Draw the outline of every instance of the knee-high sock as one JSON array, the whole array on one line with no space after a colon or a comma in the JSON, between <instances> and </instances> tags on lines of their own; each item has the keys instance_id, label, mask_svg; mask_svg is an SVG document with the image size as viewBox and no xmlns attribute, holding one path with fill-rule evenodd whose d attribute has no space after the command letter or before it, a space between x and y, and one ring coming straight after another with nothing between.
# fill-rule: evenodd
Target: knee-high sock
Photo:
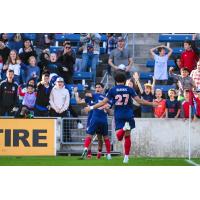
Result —
<instances>
[{"instance_id":1,"label":"knee-high sock","mask_svg":"<svg viewBox=\"0 0 200 200\"><path fill-rule=\"evenodd\" d=\"M129 155L131 146L131 139L130 135L125 137L124 147L125 151L125 155Z\"/></svg>"},{"instance_id":2,"label":"knee-high sock","mask_svg":"<svg viewBox=\"0 0 200 200\"><path fill-rule=\"evenodd\" d=\"M118 141L121 141L123 139L125 132L123 129L119 129L121 130L118 130L116 134Z\"/></svg>"},{"instance_id":3,"label":"knee-high sock","mask_svg":"<svg viewBox=\"0 0 200 200\"><path fill-rule=\"evenodd\" d=\"M107 154L110 154L111 148L110 140L111 139L108 138L104 139L104 140L106 148Z\"/></svg>"},{"instance_id":4,"label":"knee-high sock","mask_svg":"<svg viewBox=\"0 0 200 200\"><path fill-rule=\"evenodd\" d=\"M84 147L87 148L88 148L91 142L91 138L90 137L86 137L85 140Z\"/></svg>"}]
</instances>

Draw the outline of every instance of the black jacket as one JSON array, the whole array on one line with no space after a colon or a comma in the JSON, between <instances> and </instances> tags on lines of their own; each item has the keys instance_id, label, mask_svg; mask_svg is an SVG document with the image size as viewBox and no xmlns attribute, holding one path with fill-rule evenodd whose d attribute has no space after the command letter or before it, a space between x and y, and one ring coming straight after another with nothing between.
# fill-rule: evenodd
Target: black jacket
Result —
<instances>
[{"instance_id":1,"label":"black jacket","mask_svg":"<svg viewBox=\"0 0 200 200\"><path fill-rule=\"evenodd\" d=\"M1 55L3 60L3 64L5 64L8 58L10 51L11 50L7 47L6 47L2 49L0 49L0 55Z\"/></svg>"},{"instance_id":2,"label":"black jacket","mask_svg":"<svg viewBox=\"0 0 200 200\"><path fill-rule=\"evenodd\" d=\"M18 94L17 96L18 87L17 83L14 82L14 81L11 83L8 82L7 79L3 81L0 84L0 106L5 107L13 107L17 106L18 102Z\"/></svg>"}]
</instances>

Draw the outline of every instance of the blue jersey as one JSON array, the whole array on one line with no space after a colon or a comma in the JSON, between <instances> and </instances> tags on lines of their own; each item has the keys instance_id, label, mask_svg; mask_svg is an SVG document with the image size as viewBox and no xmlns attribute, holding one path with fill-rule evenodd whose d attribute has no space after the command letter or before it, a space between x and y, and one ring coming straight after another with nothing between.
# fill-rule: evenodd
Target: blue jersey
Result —
<instances>
[{"instance_id":1,"label":"blue jersey","mask_svg":"<svg viewBox=\"0 0 200 200\"><path fill-rule=\"evenodd\" d=\"M142 99L143 99L149 102L153 102L154 96L154 94L153 96L150 92L150 94L146 94L145 92L141 95ZM152 106L144 105L142 105L141 108L141 112L146 113L153 112L153 110Z\"/></svg>"},{"instance_id":2,"label":"blue jersey","mask_svg":"<svg viewBox=\"0 0 200 200\"><path fill-rule=\"evenodd\" d=\"M172 101L169 99L167 99L166 102L166 107L168 110L168 118L173 118L177 115L178 109L182 108L181 107L181 106L180 102L176 100Z\"/></svg>"},{"instance_id":3,"label":"blue jersey","mask_svg":"<svg viewBox=\"0 0 200 200\"><path fill-rule=\"evenodd\" d=\"M92 97L85 97L85 101L88 106L91 106L95 104L95 103ZM93 110L92 110L88 113L87 124L87 128L89 126L91 118L92 118Z\"/></svg>"},{"instance_id":4,"label":"blue jersey","mask_svg":"<svg viewBox=\"0 0 200 200\"><path fill-rule=\"evenodd\" d=\"M116 86L110 89L107 95L107 97L111 102L112 100L114 107L115 105L114 110L115 120L118 119L129 119L134 117L133 107L132 98L136 97L137 95L137 94L134 89L124 85L116 85Z\"/></svg>"}]
</instances>

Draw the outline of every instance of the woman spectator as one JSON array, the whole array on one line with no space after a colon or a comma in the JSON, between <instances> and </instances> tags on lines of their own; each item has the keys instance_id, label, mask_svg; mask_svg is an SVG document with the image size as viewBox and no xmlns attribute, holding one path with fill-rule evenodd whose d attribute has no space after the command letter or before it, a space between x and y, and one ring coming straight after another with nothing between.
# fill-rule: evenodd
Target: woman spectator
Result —
<instances>
[{"instance_id":1,"label":"woman spectator","mask_svg":"<svg viewBox=\"0 0 200 200\"><path fill-rule=\"evenodd\" d=\"M200 89L200 61L198 61L197 64L197 69L193 70L190 75L190 78L191 76L194 81L197 89Z\"/></svg>"},{"instance_id":2,"label":"woman spectator","mask_svg":"<svg viewBox=\"0 0 200 200\"><path fill-rule=\"evenodd\" d=\"M3 41L6 46L8 46L8 37L7 33L1 33L0 35L0 39Z\"/></svg>"},{"instance_id":3,"label":"woman spectator","mask_svg":"<svg viewBox=\"0 0 200 200\"><path fill-rule=\"evenodd\" d=\"M29 39L25 39L24 41L23 48L22 47L19 51L19 56L22 62L27 65L30 63L28 62L30 57L33 56L36 58L37 58L37 56L36 52L33 47L30 40Z\"/></svg>"},{"instance_id":4,"label":"woman spectator","mask_svg":"<svg viewBox=\"0 0 200 200\"><path fill-rule=\"evenodd\" d=\"M13 70L14 72L14 81L18 83L19 85L20 81L20 77L21 65L20 66L21 62L21 61L15 50L11 50L7 61L3 68L4 72L4 74L7 70L8 69Z\"/></svg>"},{"instance_id":5,"label":"woman spectator","mask_svg":"<svg viewBox=\"0 0 200 200\"><path fill-rule=\"evenodd\" d=\"M36 58L34 56L30 56L32 57L29 57L29 65L27 66L26 75L26 83L29 79L34 78L37 84L38 81L40 76L40 69L36 64Z\"/></svg>"},{"instance_id":6,"label":"woman spectator","mask_svg":"<svg viewBox=\"0 0 200 200\"><path fill-rule=\"evenodd\" d=\"M58 69L59 73L60 76L64 79L65 83L69 84L72 83L73 83L72 76L73 78L73 73L74 71L73 66L75 63L75 56L73 52L71 47L71 43L67 42L65 43L64 44L64 48L63 55L62 55L58 58L58 62L61 64Z\"/></svg>"},{"instance_id":7,"label":"woman spectator","mask_svg":"<svg viewBox=\"0 0 200 200\"><path fill-rule=\"evenodd\" d=\"M2 39L0 39L0 55L2 58L3 63L4 65L7 61L10 51L11 50L7 47Z\"/></svg>"}]
</instances>

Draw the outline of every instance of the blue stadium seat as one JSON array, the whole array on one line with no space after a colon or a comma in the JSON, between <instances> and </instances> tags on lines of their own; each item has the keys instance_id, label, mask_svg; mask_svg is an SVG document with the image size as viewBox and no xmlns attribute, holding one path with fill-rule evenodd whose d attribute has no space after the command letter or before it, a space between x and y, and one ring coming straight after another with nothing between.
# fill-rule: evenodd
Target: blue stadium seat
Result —
<instances>
[{"instance_id":1,"label":"blue stadium seat","mask_svg":"<svg viewBox=\"0 0 200 200\"><path fill-rule=\"evenodd\" d=\"M141 72L140 75L140 79L143 80L148 80L152 79L153 73L151 72Z\"/></svg>"},{"instance_id":2,"label":"blue stadium seat","mask_svg":"<svg viewBox=\"0 0 200 200\"><path fill-rule=\"evenodd\" d=\"M153 60L147 60L146 67L153 68L155 63L155 61ZM170 66L175 67L176 67L176 65L174 61L175 60L168 60L168 67L172 67Z\"/></svg>"},{"instance_id":3,"label":"blue stadium seat","mask_svg":"<svg viewBox=\"0 0 200 200\"><path fill-rule=\"evenodd\" d=\"M160 89L165 93L167 93L169 89L175 89L177 88L173 85L155 85L155 89Z\"/></svg>"},{"instance_id":4,"label":"blue stadium seat","mask_svg":"<svg viewBox=\"0 0 200 200\"><path fill-rule=\"evenodd\" d=\"M50 50L51 53L56 53L63 50L63 47L61 46L50 46L49 50Z\"/></svg>"},{"instance_id":5,"label":"blue stadium seat","mask_svg":"<svg viewBox=\"0 0 200 200\"><path fill-rule=\"evenodd\" d=\"M180 55L184 50L184 48L180 47L175 47L177 48L173 48L173 55ZM200 51L200 48L198 48L199 49Z\"/></svg>"},{"instance_id":6,"label":"blue stadium seat","mask_svg":"<svg viewBox=\"0 0 200 200\"><path fill-rule=\"evenodd\" d=\"M55 34L55 40L61 42L63 42L65 39L65 35L67 34Z\"/></svg>"},{"instance_id":7,"label":"blue stadium seat","mask_svg":"<svg viewBox=\"0 0 200 200\"><path fill-rule=\"evenodd\" d=\"M92 73L90 72L75 72L73 76L73 79L76 80L84 80L82 79L88 80L92 80Z\"/></svg>"},{"instance_id":8,"label":"blue stadium seat","mask_svg":"<svg viewBox=\"0 0 200 200\"><path fill-rule=\"evenodd\" d=\"M101 41L107 41L107 37L106 34L101 34Z\"/></svg>"},{"instance_id":9,"label":"blue stadium seat","mask_svg":"<svg viewBox=\"0 0 200 200\"><path fill-rule=\"evenodd\" d=\"M24 33L24 37L27 39L29 39L33 41L36 39L36 34L34 33Z\"/></svg>"},{"instance_id":10,"label":"blue stadium seat","mask_svg":"<svg viewBox=\"0 0 200 200\"><path fill-rule=\"evenodd\" d=\"M71 98L70 101L70 105L77 105L76 99L75 98Z\"/></svg>"},{"instance_id":11,"label":"blue stadium seat","mask_svg":"<svg viewBox=\"0 0 200 200\"><path fill-rule=\"evenodd\" d=\"M81 84L73 85L75 84L66 84L67 87L70 92L72 91L74 87L77 87L78 88L78 92L83 92L84 90L84 86Z\"/></svg>"},{"instance_id":12,"label":"blue stadium seat","mask_svg":"<svg viewBox=\"0 0 200 200\"><path fill-rule=\"evenodd\" d=\"M8 36L8 40L11 40L14 35L14 33L8 33L7 36Z\"/></svg>"},{"instance_id":13,"label":"blue stadium seat","mask_svg":"<svg viewBox=\"0 0 200 200\"><path fill-rule=\"evenodd\" d=\"M159 37L159 42L182 42L186 40L192 40L192 34L160 34Z\"/></svg>"}]
</instances>

